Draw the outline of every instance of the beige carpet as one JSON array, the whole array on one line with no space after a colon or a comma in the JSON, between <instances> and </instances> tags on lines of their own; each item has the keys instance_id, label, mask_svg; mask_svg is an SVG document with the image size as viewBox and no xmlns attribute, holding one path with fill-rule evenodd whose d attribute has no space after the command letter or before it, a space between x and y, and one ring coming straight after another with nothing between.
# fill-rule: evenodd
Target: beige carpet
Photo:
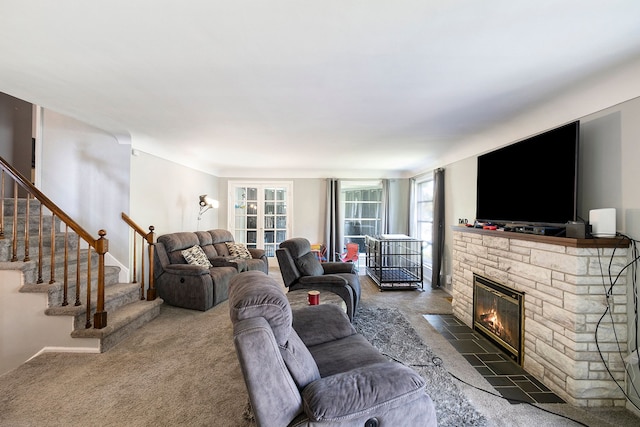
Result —
<instances>
[{"instance_id":1,"label":"beige carpet","mask_svg":"<svg viewBox=\"0 0 640 427\"><path fill-rule=\"evenodd\" d=\"M45 354L0 377L0 426L161 426L248 426L243 417L247 395L232 343L232 332L226 302L204 313L163 305L159 317L104 354ZM429 313L451 313L451 306L444 291L379 291L373 282L363 276L363 299L375 305L399 308L425 342L443 359L446 368L468 381L490 389L489 385L429 324L421 315ZM505 401L461 385L463 391L478 410L495 426L572 426L577 425L525 405L511 405ZM622 427L640 424L628 411L620 410L588 412L564 405L563 411L579 418L588 425ZM270 272L279 279L278 270Z\"/></svg>"},{"instance_id":2,"label":"beige carpet","mask_svg":"<svg viewBox=\"0 0 640 427\"><path fill-rule=\"evenodd\" d=\"M70 426L81 425L104 426L211 426L215 425L244 426L242 414L247 399L247 395L232 344L232 332L226 304L224 304L204 313L164 306L158 318L106 353L99 355L73 354L44 354L0 378L0 426Z\"/></svg>"}]
</instances>

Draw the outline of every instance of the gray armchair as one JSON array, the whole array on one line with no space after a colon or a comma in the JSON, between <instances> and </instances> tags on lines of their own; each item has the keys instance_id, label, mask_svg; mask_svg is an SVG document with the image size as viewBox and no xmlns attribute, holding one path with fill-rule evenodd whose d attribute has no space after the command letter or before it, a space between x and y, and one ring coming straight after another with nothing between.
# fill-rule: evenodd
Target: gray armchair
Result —
<instances>
[{"instance_id":1,"label":"gray armchair","mask_svg":"<svg viewBox=\"0 0 640 427\"><path fill-rule=\"evenodd\" d=\"M332 292L340 296L345 302L349 319L353 320L359 303L361 291L357 269L353 263L331 262L321 263L311 249L310 242L304 238L292 238L281 243L276 251L276 255L284 283L290 290L309 289Z\"/></svg>"},{"instance_id":2,"label":"gray armchair","mask_svg":"<svg viewBox=\"0 0 640 427\"><path fill-rule=\"evenodd\" d=\"M305 307L292 312L283 289L275 280L261 272L251 271L238 274L232 279L229 290L229 308L234 330L234 344L258 427L365 426L420 426L435 427L437 423L433 402L425 391L425 381L414 370L399 363L388 360L361 335L357 334L346 315L339 307L329 304Z\"/></svg>"}]
</instances>

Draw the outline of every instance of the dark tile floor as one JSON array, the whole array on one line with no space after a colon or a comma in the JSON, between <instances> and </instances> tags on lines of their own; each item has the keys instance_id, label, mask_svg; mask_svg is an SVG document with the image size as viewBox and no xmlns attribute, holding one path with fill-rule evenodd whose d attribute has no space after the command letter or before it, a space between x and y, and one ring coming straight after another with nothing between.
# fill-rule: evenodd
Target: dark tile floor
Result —
<instances>
[{"instance_id":1,"label":"dark tile floor","mask_svg":"<svg viewBox=\"0 0 640 427\"><path fill-rule=\"evenodd\" d=\"M518 403L522 401L533 403L565 403L562 399L556 395L539 381L525 371L507 355L482 336L474 331L453 315L424 315L425 319L462 354L477 371L506 399L513 399L510 403Z\"/></svg>"}]
</instances>

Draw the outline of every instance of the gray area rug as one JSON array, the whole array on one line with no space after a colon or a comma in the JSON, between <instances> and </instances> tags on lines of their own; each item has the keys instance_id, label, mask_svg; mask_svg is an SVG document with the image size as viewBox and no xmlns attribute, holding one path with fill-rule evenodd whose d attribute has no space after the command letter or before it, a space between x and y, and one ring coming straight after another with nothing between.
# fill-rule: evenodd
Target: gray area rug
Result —
<instances>
[{"instance_id":1,"label":"gray area rug","mask_svg":"<svg viewBox=\"0 0 640 427\"><path fill-rule=\"evenodd\" d=\"M441 366L442 362L422 340L400 311L394 308L386 308L361 306L354 322L356 329L360 333L380 351L387 356L413 368L425 379L427 392L434 402L439 427L480 426L488 426L486 418L475 409L458 388L445 368Z\"/></svg>"}]
</instances>

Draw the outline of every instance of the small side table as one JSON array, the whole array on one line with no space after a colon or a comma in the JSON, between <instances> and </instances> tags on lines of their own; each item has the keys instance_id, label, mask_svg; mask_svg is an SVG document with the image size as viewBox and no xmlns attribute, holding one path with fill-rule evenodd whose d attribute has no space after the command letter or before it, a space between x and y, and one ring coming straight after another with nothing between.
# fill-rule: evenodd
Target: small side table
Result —
<instances>
[{"instance_id":1,"label":"small side table","mask_svg":"<svg viewBox=\"0 0 640 427\"><path fill-rule=\"evenodd\" d=\"M308 301L308 291L313 289L298 289L300 290L289 291L287 295L291 308L295 309L309 306ZM328 291L319 291L319 304L331 304L338 305L346 314L347 310L347 306L343 299L335 293Z\"/></svg>"}]
</instances>

